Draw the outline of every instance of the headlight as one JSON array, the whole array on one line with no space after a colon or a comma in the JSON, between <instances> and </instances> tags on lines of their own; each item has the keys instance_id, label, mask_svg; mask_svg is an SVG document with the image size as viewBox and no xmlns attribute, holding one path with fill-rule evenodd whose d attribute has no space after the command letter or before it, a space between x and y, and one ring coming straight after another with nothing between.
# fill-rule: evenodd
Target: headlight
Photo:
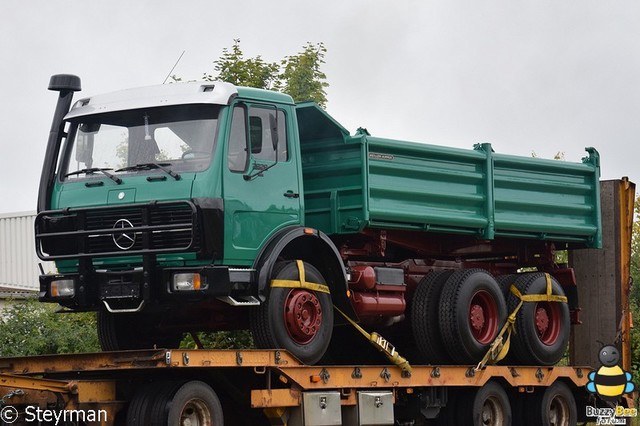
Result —
<instances>
[{"instance_id":1,"label":"headlight","mask_svg":"<svg viewBox=\"0 0 640 426\"><path fill-rule=\"evenodd\" d=\"M204 290L208 288L208 284L202 282L200 273L177 273L173 275L172 284L172 291L191 291Z\"/></svg>"},{"instance_id":2,"label":"headlight","mask_svg":"<svg viewBox=\"0 0 640 426\"><path fill-rule=\"evenodd\" d=\"M75 296L75 281L72 279L62 279L51 281L50 286L50 291L51 297L69 298Z\"/></svg>"}]
</instances>

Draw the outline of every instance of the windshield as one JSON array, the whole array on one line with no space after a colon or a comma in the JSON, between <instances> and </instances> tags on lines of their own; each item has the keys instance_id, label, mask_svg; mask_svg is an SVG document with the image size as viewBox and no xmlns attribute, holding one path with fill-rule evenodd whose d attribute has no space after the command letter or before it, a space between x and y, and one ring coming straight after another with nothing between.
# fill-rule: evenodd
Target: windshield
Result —
<instances>
[{"instance_id":1,"label":"windshield","mask_svg":"<svg viewBox=\"0 0 640 426\"><path fill-rule=\"evenodd\" d=\"M216 105L181 105L175 106L124 111L80 117L72 120L61 169L61 175L70 180L105 176L98 169L107 170L118 175L133 173L140 174L161 173L168 168L174 172L198 172L208 168L214 152L218 118L220 107ZM162 167L134 167L151 163L159 163Z\"/></svg>"}]
</instances>

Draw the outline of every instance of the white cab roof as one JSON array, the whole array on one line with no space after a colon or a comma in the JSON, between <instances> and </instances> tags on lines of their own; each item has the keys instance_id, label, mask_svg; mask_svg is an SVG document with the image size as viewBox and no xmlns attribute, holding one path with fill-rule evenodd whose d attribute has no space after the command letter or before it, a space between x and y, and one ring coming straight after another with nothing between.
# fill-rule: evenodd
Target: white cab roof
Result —
<instances>
[{"instance_id":1,"label":"white cab roof","mask_svg":"<svg viewBox=\"0 0 640 426\"><path fill-rule=\"evenodd\" d=\"M65 119L107 112L128 110L161 106L192 104L210 104L227 105L233 97L237 95L237 88L231 83L217 82L201 82L175 83L122 90L115 92L83 98L77 101L66 116Z\"/></svg>"}]
</instances>

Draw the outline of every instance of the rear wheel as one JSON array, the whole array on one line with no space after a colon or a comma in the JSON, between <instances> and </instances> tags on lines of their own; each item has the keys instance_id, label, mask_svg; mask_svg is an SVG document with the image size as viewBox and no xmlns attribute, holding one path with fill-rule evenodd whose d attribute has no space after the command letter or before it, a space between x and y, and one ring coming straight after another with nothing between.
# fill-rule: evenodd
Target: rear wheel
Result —
<instances>
[{"instance_id":1,"label":"rear wheel","mask_svg":"<svg viewBox=\"0 0 640 426\"><path fill-rule=\"evenodd\" d=\"M468 269L454 272L445 283L440 300L439 309L439 321L442 338L448 353L455 362L461 364L474 364L481 360L486 353L506 319L506 305L501 291L495 280L487 271L480 269Z\"/></svg>"},{"instance_id":2,"label":"rear wheel","mask_svg":"<svg viewBox=\"0 0 640 426\"><path fill-rule=\"evenodd\" d=\"M446 352L440 331L438 318L439 314L438 308L440 302L440 298L444 284L454 271L439 271L428 273L419 284L413 296L411 310L411 323L414 339L421 356L421 362L433 364L444 364L450 361Z\"/></svg>"},{"instance_id":3,"label":"rear wheel","mask_svg":"<svg viewBox=\"0 0 640 426\"><path fill-rule=\"evenodd\" d=\"M136 313L137 314L126 313L116 314L105 311L99 311L97 314L97 332L102 351L111 351L154 348L175 348L179 347L182 337L182 333L174 332L164 332L154 327L155 318Z\"/></svg>"},{"instance_id":4,"label":"rear wheel","mask_svg":"<svg viewBox=\"0 0 640 426\"><path fill-rule=\"evenodd\" d=\"M554 365L563 357L569 341L570 321L569 310L566 303L556 302L524 302L516 317L515 326L516 332L512 339L512 346L513 355L520 364L536 365ZM546 294L546 275L542 273L533 273L520 276L515 284L522 295ZM551 276L552 294L564 297L564 293L559 283ZM513 311L520 301L513 293L508 299L509 311Z\"/></svg>"},{"instance_id":5,"label":"rear wheel","mask_svg":"<svg viewBox=\"0 0 640 426\"><path fill-rule=\"evenodd\" d=\"M302 288L290 288L272 287L269 292L267 301L253 310L250 319L250 325L256 346L265 349L285 349L302 361L308 364L314 364L319 361L326 351L331 339L333 324L333 309L330 294ZM299 272L296 262L283 262L275 266L271 279L299 281ZM318 270L308 263L304 263L306 281L319 284L326 284L324 279Z\"/></svg>"}]
</instances>

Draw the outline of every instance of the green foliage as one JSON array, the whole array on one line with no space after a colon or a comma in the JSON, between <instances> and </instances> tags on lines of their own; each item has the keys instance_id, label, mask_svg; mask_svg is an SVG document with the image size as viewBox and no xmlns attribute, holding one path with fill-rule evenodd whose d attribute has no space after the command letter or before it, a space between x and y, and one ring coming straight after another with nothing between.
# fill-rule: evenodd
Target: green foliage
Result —
<instances>
[{"instance_id":1,"label":"green foliage","mask_svg":"<svg viewBox=\"0 0 640 426\"><path fill-rule=\"evenodd\" d=\"M326 50L322 42L315 45L308 43L304 47L303 51L297 55L289 56L282 61L283 70L281 76L284 86L282 91L290 95L297 101L313 100L321 106L326 107L327 99L325 89L329 85L326 82L326 75L319 69L324 62L324 57Z\"/></svg>"},{"instance_id":2,"label":"green foliage","mask_svg":"<svg viewBox=\"0 0 640 426\"><path fill-rule=\"evenodd\" d=\"M636 304L636 306L640 307L640 196L635 199L635 211L636 219L633 224L632 235L631 252L630 271L632 280L631 293L631 298ZM635 318L640 318L636 316Z\"/></svg>"},{"instance_id":3,"label":"green foliage","mask_svg":"<svg viewBox=\"0 0 640 426\"><path fill-rule=\"evenodd\" d=\"M277 83L279 68L277 63L268 63L263 60L260 55L254 58L245 59L244 54L240 47L240 39L234 39L234 43L231 49L224 48L222 55L218 60L214 61L214 68L217 73L215 77L209 74L204 74L203 79L207 81L218 80L226 81L235 85L270 89Z\"/></svg>"},{"instance_id":4,"label":"green foliage","mask_svg":"<svg viewBox=\"0 0 640 426\"><path fill-rule=\"evenodd\" d=\"M630 329L631 338L630 336L631 344L631 356L632 372L635 383L638 383L638 379L640 379L640 327L636 326ZM640 307L635 301L631 301L631 313L633 318L637 321L640 317Z\"/></svg>"},{"instance_id":5,"label":"green foliage","mask_svg":"<svg viewBox=\"0 0 640 426\"><path fill-rule=\"evenodd\" d=\"M308 42L298 54L285 57L280 63L266 61L259 55L254 58L246 58L241 48L239 39L234 39L234 44L230 49L224 48L221 57L214 62L215 74L204 73L203 79L208 81L221 80L240 86L246 86L281 91L293 97L294 101L314 101L325 108L327 101L325 89L328 85L325 74L320 69L324 61L326 50L323 43L313 44ZM180 81L180 77L173 77L174 81Z\"/></svg>"},{"instance_id":6,"label":"green foliage","mask_svg":"<svg viewBox=\"0 0 640 426\"><path fill-rule=\"evenodd\" d=\"M197 333L196 337L204 349L247 349L255 347L253 341L251 333L247 330L236 330L232 331L206 332ZM193 349L198 348L198 344L191 334L186 334L185 337L181 343L180 347L186 349Z\"/></svg>"},{"instance_id":7,"label":"green foliage","mask_svg":"<svg viewBox=\"0 0 640 426\"><path fill-rule=\"evenodd\" d=\"M0 356L19 356L87 352L100 351L96 330L96 319L93 313L62 314L54 312L54 305L39 303L35 298L23 301L15 301L3 310L0 316Z\"/></svg>"}]
</instances>

